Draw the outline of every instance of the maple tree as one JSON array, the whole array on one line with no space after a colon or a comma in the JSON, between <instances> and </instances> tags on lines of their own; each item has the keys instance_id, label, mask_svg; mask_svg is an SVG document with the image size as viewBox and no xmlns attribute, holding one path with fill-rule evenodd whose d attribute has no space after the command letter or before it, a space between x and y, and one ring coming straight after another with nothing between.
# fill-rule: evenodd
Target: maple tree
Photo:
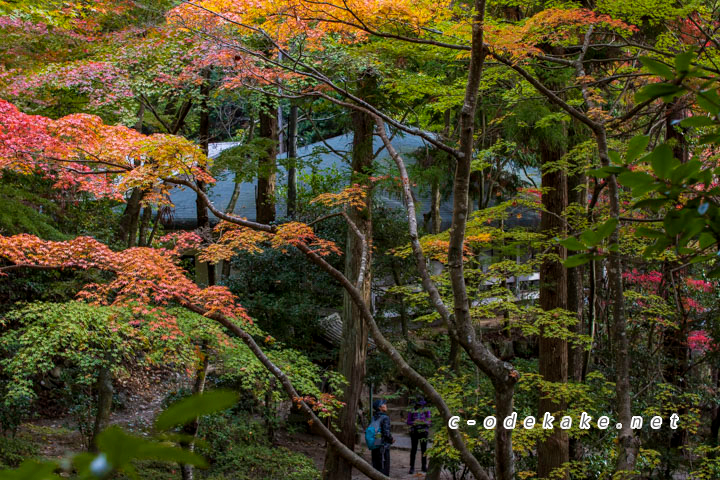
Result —
<instances>
[{"instance_id":1,"label":"maple tree","mask_svg":"<svg viewBox=\"0 0 720 480\"><path fill-rule=\"evenodd\" d=\"M144 313L150 304L166 305L176 303L189 310L215 320L240 338L281 383L287 394L302 406L337 449L353 459L359 465L364 461L345 448L320 421L312 409L296 391L287 375L275 365L262 351L251 335L235 321L251 322L244 309L236 303L234 296L224 287L216 286L200 288L190 280L174 265L173 257L177 253L163 249L135 248L116 253L91 238L78 238L70 242L47 242L32 236L22 235L13 237L1 237L0 255L12 264L2 267L2 274L19 269L85 269L94 268L115 273L115 278L105 284L89 284L78 294L79 298L101 304L136 306L137 313ZM165 322L172 324L172 315L165 315ZM321 402L312 406L322 410L326 408ZM142 271L137 269L138 265L143 265Z\"/></svg>"}]
</instances>

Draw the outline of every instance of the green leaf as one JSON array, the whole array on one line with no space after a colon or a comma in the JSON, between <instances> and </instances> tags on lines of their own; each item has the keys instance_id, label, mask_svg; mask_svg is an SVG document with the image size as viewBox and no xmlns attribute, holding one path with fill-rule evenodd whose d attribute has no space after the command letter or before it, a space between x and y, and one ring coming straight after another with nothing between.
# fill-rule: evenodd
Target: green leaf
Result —
<instances>
[{"instance_id":1,"label":"green leaf","mask_svg":"<svg viewBox=\"0 0 720 480\"><path fill-rule=\"evenodd\" d=\"M612 174L618 174L626 170L626 168L621 166L609 166L596 169L591 169L587 171L588 175L599 178L605 178Z\"/></svg>"},{"instance_id":2,"label":"green leaf","mask_svg":"<svg viewBox=\"0 0 720 480\"><path fill-rule=\"evenodd\" d=\"M688 262L691 264L702 263L707 262L711 260L716 256L713 255L699 255L694 257Z\"/></svg>"},{"instance_id":3,"label":"green leaf","mask_svg":"<svg viewBox=\"0 0 720 480\"><path fill-rule=\"evenodd\" d=\"M705 219L697 217L683 223L682 237L678 239L678 245L684 246L693 238L701 232L705 227Z\"/></svg>"},{"instance_id":4,"label":"green leaf","mask_svg":"<svg viewBox=\"0 0 720 480\"><path fill-rule=\"evenodd\" d=\"M591 230L586 230L580 234L580 239L584 243L589 246L594 246L598 244L603 239L595 231Z\"/></svg>"},{"instance_id":5,"label":"green leaf","mask_svg":"<svg viewBox=\"0 0 720 480\"><path fill-rule=\"evenodd\" d=\"M668 203L668 200L663 198L655 198L651 199L647 199L637 202L634 206L634 208L642 209L643 208L648 208L656 212Z\"/></svg>"},{"instance_id":6,"label":"green leaf","mask_svg":"<svg viewBox=\"0 0 720 480\"><path fill-rule=\"evenodd\" d=\"M41 462L34 460L26 460L16 469L0 470L0 479L5 480L61 480L61 477L53 473L59 466L54 462Z\"/></svg>"},{"instance_id":7,"label":"green leaf","mask_svg":"<svg viewBox=\"0 0 720 480\"><path fill-rule=\"evenodd\" d=\"M663 98L671 96L681 92L683 88L674 84L664 83L657 83L653 84L647 85L635 94L635 100L639 103L644 101L663 97Z\"/></svg>"},{"instance_id":8,"label":"green leaf","mask_svg":"<svg viewBox=\"0 0 720 480\"><path fill-rule=\"evenodd\" d=\"M577 239L573 237L569 237L558 243L565 247L569 250L585 250L587 247L581 242Z\"/></svg>"},{"instance_id":9,"label":"green leaf","mask_svg":"<svg viewBox=\"0 0 720 480\"><path fill-rule=\"evenodd\" d=\"M666 237L664 237L657 240L654 244L649 246L644 250L643 255L646 256L651 256L658 253L663 251L671 244L671 240Z\"/></svg>"},{"instance_id":10,"label":"green leaf","mask_svg":"<svg viewBox=\"0 0 720 480\"><path fill-rule=\"evenodd\" d=\"M702 166L701 162L697 160L692 160L686 163L681 164L674 169L671 173L670 177L672 182L677 185L684 183L690 178L694 177L700 170Z\"/></svg>"},{"instance_id":11,"label":"green leaf","mask_svg":"<svg viewBox=\"0 0 720 480\"><path fill-rule=\"evenodd\" d=\"M663 223L665 230L670 237L680 234L683 231L685 222L684 218L682 217L673 210L663 219Z\"/></svg>"},{"instance_id":12,"label":"green leaf","mask_svg":"<svg viewBox=\"0 0 720 480\"><path fill-rule=\"evenodd\" d=\"M720 97L715 89L711 89L699 91L696 97L696 101L699 106L704 110L712 114L713 116L718 114L720 111Z\"/></svg>"},{"instance_id":13,"label":"green leaf","mask_svg":"<svg viewBox=\"0 0 720 480\"><path fill-rule=\"evenodd\" d=\"M99 451L106 454L106 461L115 469L122 470L132 467L130 462L134 460L153 460L182 463L205 467L206 463L201 456L181 448L131 435L125 432L117 426L111 426L98 435L97 444Z\"/></svg>"},{"instance_id":14,"label":"green leaf","mask_svg":"<svg viewBox=\"0 0 720 480\"><path fill-rule=\"evenodd\" d=\"M601 239L603 239L611 235L615 230L619 221L615 218L611 218L599 226L596 230Z\"/></svg>"},{"instance_id":15,"label":"green leaf","mask_svg":"<svg viewBox=\"0 0 720 480\"><path fill-rule=\"evenodd\" d=\"M667 80L672 80L674 77L674 73L671 67L655 59L645 56L639 57L639 59L649 72L662 77Z\"/></svg>"},{"instance_id":16,"label":"green leaf","mask_svg":"<svg viewBox=\"0 0 720 480\"><path fill-rule=\"evenodd\" d=\"M591 169L586 172L588 176L591 176L597 178L605 178L609 176L610 174L600 167L599 169Z\"/></svg>"},{"instance_id":17,"label":"green leaf","mask_svg":"<svg viewBox=\"0 0 720 480\"><path fill-rule=\"evenodd\" d=\"M645 135L639 135L632 138L629 142L627 151L626 156L626 162L631 163L638 158L641 153L645 151L649 142L649 136Z\"/></svg>"},{"instance_id":18,"label":"green leaf","mask_svg":"<svg viewBox=\"0 0 720 480\"><path fill-rule=\"evenodd\" d=\"M174 426L184 425L198 417L215 412L224 410L236 404L239 398L236 392L221 390L214 390L199 395L195 395L177 402L161 413L158 417L155 423L156 429L161 431L166 430Z\"/></svg>"},{"instance_id":19,"label":"green leaf","mask_svg":"<svg viewBox=\"0 0 720 480\"><path fill-rule=\"evenodd\" d=\"M706 232L701 234L698 241L699 241L699 245L700 249L704 249L716 243L716 239L715 238L712 234Z\"/></svg>"},{"instance_id":20,"label":"green leaf","mask_svg":"<svg viewBox=\"0 0 720 480\"><path fill-rule=\"evenodd\" d=\"M618 176L618 180L621 185L632 188L653 184L656 181L653 177L646 173L642 172L628 171L624 172Z\"/></svg>"},{"instance_id":21,"label":"green leaf","mask_svg":"<svg viewBox=\"0 0 720 480\"><path fill-rule=\"evenodd\" d=\"M675 60L674 58L675 69L683 76L689 72L691 62L695 57L695 52L689 51L676 55Z\"/></svg>"},{"instance_id":22,"label":"green leaf","mask_svg":"<svg viewBox=\"0 0 720 480\"><path fill-rule=\"evenodd\" d=\"M563 262L566 268L573 268L587 263L593 259L593 255L588 253L583 253L575 255L569 257Z\"/></svg>"},{"instance_id":23,"label":"green leaf","mask_svg":"<svg viewBox=\"0 0 720 480\"><path fill-rule=\"evenodd\" d=\"M657 230L646 227L640 227L635 230L635 236L639 237L654 238L665 238L665 232Z\"/></svg>"},{"instance_id":24,"label":"green leaf","mask_svg":"<svg viewBox=\"0 0 720 480\"><path fill-rule=\"evenodd\" d=\"M662 179L668 179L671 171L681 163L674 156L673 152L669 145L663 143L654 149L650 156L650 164L655 174Z\"/></svg>"},{"instance_id":25,"label":"green leaf","mask_svg":"<svg viewBox=\"0 0 720 480\"><path fill-rule=\"evenodd\" d=\"M717 123L710 118L706 116L697 115L695 116L687 117L680 122L681 127L703 127L717 125Z\"/></svg>"},{"instance_id":26,"label":"green leaf","mask_svg":"<svg viewBox=\"0 0 720 480\"><path fill-rule=\"evenodd\" d=\"M701 136L698 140L698 142L700 145L720 143L720 134L716 133L709 133L711 134L706 134Z\"/></svg>"}]
</instances>

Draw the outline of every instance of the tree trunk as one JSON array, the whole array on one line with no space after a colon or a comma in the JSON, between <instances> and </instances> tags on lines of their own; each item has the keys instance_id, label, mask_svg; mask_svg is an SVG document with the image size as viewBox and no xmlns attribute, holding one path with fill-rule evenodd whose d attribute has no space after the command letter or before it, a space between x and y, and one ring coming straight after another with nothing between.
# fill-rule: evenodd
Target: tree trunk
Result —
<instances>
[{"instance_id":1,"label":"tree trunk","mask_svg":"<svg viewBox=\"0 0 720 480\"><path fill-rule=\"evenodd\" d=\"M152 207L148 205L143 208L143 210L139 228L139 235L138 246L148 246L147 240L148 230L152 216Z\"/></svg>"},{"instance_id":2,"label":"tree trunk","mask_svg":"<svg viewBox=\"0 0 720 480\"><path fill-rule=\"evenodd\" d=\"M196 195L196 216L198 228L207 233L207 235L211 235L211 228L207 206L200 195ZM203 263L203 268L207 270L207 285L209 286L216 285L217 282L215 265L208 263ZM205 183L201 181L196 181L197 188L205 194L207 191L207 187Z\"/></svg>"},{"instance_id":3,"label":"tree trunk","mask_svg":"<svg viewBox=\"0 0 720 480\"><path fill-rule=\"evenodd\" d=\"M90 446L91 451L97 451L96 440L98 435L107 427L109 423L112 404L113 392L114 394L112 374L109 366L102 366L100 370L96 385L97 395L97 408Z\"/></svg>"},{"instance_id":4,"label":"tree trunk","mask_svg":"<svg viewBox=\"0 0 720 480\"><path fill-rule=\"evenodd\" d=\"M154 239L157 232L157 230L159 226L161 215L161 208L163 207L159 207L156 213L152 228L146 243L151 246Z\"/></svg>"},{"instance_id":5,"label":"tree trunk","mask_svg":"<svg viewBox=\"0 0 720 480\"><path fill-rule=\"evenodd\" d=\"M477 336L471 316L464 271L463 259L466 228L470 212L469 197L469 186L474 146L475 118L484 61L487 51L483 41L486 0L474 0L475 13L472 25L472 47L466 88L463 105L459 117L460 155L458 156L453 184L453 213L448 252L448 262L453 298L453 315L447 317L449 325L460 344L475 364L490 377L496 390L502 390L501 399L506 402L511 398L518 375L512 366L496 357ZM512 431L504 428L501 421L495 430L495 479L500 480L512 480L514 476L514 458L511 447L511 439ZM461 451L462 461L471 467L474 475L479 478L483 476L478 465L473 463L474 458L468 458L468 452ZM507 411L507 405L496 404L496 413ZM461 442L450 435L454 444Z\"/></svg>"},{"instance_id":6,"label":"tree trunk","mask_svg":"<svg viewBox=\"0 0 720 480\"><path fill-rule=\"evenodd\" d=\"M258 223L267 224L275 221L276 160L278 144L278 127L276 114L266 105L259 111L260 125L259 136L269 140L266 152L259 160L258 171L256 207L256 220Z\"/></svg>"},{"instance_id":7,"label":"tree trunk","mask_svg":"<svg viewBox=\"0 0 720 480\"><path fill-rule=\"evenodd\" d=\"M264 413L267 432L267 438L270 445L275 445L276 438L275 425L275 418L277 415L277 409L273 401L273 391L276 386L275 378L271 378L268 390L266 392L264 402Z\"/></svg>"},{"instance_id":8,"label":"tree trunk","mask_svg":"<svg viewBox=\"0 0 720 480\"><path fill-rule=\"evenodd\" d=\"M450 346L448 360L448 364L453 371L459 374L460 372L460 344L454 336L450 335L449 337L450 341Z\"/></svg>"},{"instance_id":9,"label":"tree trunk","mask_svg":"<svg viewBox=\"0 0 720 480\"><path fill-rule=\"evenodd\" d=\"M209 143L210 115L208 101L210 90L210 70L206 69L201 73L204 80L200 90L202 97L198 133L199 143L206 156L209 151ZM207 352L207 347L204 343L200 349L200 363L197 369L195 382L193 386L193 394L201 394L204 390L207 372L209 365L209 356ZM208 231L210 227L208 208L201 196L196 195L196 215L198 228ZM192 439L181 444L190 451L194 451L195 441L199 427L199 418L196 417L193 421L183 427L183 432ZM193 480L194 476L193 465L180 464L182 480ZM214 265L206 263L208 286L216 285L215 270ZM205 193L208 189L203 181L196 181L196 185L201 192Z\"/></svg>"},{"instance_id":10,"label":"tree trunk","mask_svg":"<svg viewBox=\"0 0 720 480\"><path fill-rule=\"evenodd\" d=\"M242 184L239 180L239 174L235 171L234 178L234 185L232 194L225 209L225 213L233 214L235 210L241 191L241 186ZM221 279L225 279L229 278L231 271L231 260L223 260L221 263ZM255 127L255 119L251 114L247 136L245 141L248 145L254 137Z\"/></svg>"},{"instance_id":11,"label":"tree trunk","mask_svg":"<svg viewBox=\"0 0 720 480\"><path fill-rule=\"evenodd\" d=\"M241 189L241 183L237 182L234 185L233 191L231 197L225 210L225 213L233 214L236 207L237 202ZM226 260L222 260L220 263L220 276L221 282L229 278L231 271L231 259Z\"/></svg>"},{"instance_id":12,"label":"tree trunk","mask_svg":"<svg viewBox=\"0 0 720 480\"><path fill-rule=\"evenodd\" d=\"M682 163L687 163L689 154L682 130L678 123L685 118L685 109L683 108L682 99L677 99L665 105L666 137L666 141L672 145L674 156Z\"/></svg>"},{"instance_id":13,"label":"tree trunk","mask_svg":"<svg viewBox=\"0 0 720 480\"><path fill-rule=\"evenodd\" d=\"M234 213L239 195L241 191L241 182L236 181L234 185L233 191L226 207L225 212L230 214Z\"/></svg>"},{"instance_id":14,"label":"tree trunk","mask_svg":"<svg viewBox=\"0 0 720 480\"><path fill-rule=\"evenodd\" d=\"M174 135L178 133L183 126L190 110L192 106L192 100L185 100L177 114L169 133Z\"/></svg>"},{"instance_id":15,"label":"tree trunk","mask_svg":"<svg viewBox=\"0 0 720 480\"><path fill-rule=\"evenodd\" d=\"M198 366L192 392L194 395L203 393L205 386L207 373L209 366L209 355L207 351L207 346L203 345L200 349L200 362ZM183 427L183 433L192 439L182 444L183 447L190 451L194 451L195 441L199 428L199 419L197 416L194 420ZM181 464L181 474L183 480L193 480L194 474L192 465Z\"/></svg>"},{"instance_id":16,"label":"tree trunk","mask_svg":"<svg viewBox=\"0 0 720 480\"><path fill-rule=\"evenodd\" d=\"M496 476L498 479L509 480L514 478L514 457L512 449L512 430L504 428L504 419L512 415L514 403L513 399L514 395L514 384L498 383L495 386L495 393L496 415L498 424L495 436L495 466Z\"/></svg>"},{"instance_id":17,"label":"tree trunk","mask_svg":"<svg viewBox=\"0 0 720 480\"><path fill-rule=\"evenodd\" d=\"M563 154L563 149L549 145L543 138L541 142L540 153L543 167L542 182L543 191L542 202L544 209L541 214L541 230L549 237L562 236L566 229L562 218L562 214L567 205L567 178L565 172L556 168L547 169L547 165L560 159ZM557 260L549 258L544 260L540 268L540 306L545 311L568 308L567 269ZM568 378L568 345L566 339L546 337L542 330L539 339L539 373L546 382L566 383ZM552 470L561 468L569 459L569 446L567 433L556 425L551 435L538 443L538 478L550 478ZM541 419L547 411L554 416L567 406L563 402L555 401L551 392L543 392L547 398L541 398L539 404L539 412ZM566 256L563 248L557 247L553 251L562 258ZM552 478L568 478L565 475Z\"/></svg>"},{"instance_id":18,"label":"tree trunk","mask_svg":"<svg viewBox=\"0 0 720 480\"><path fill-rule=\"evenodd\" d=\"M577 334L585 334L587 327L585 323L584 314L585 297L583 285L584 274L585 268L581 266L573 268L567 270L567 284L568 304L567 309L572 312L576 312L578 320L572 331ZM568 370L568 376L572 381L579 382L583 381L583 366L585 355L585 351L582 347L576 346L569 347ZM585 175L577 173L568 177L568 202L584 206L587 202L587 196L584 188L585 182ZM577 232L568 232L570 234Z\"/></svg>"},{"instance_id":19,"label":"tree trunk","mask_svg":"<svg viewBox=\"0 0 720 480\"><path fill-rule=\"evenodd\" d=\"M588 333L584 314L585 296L583 284L585 270L584 266L567 269L568 312L576 312L578 321L575 326L571 328L572 332L579 335ZM577 345L568 345L568 379L574 382L584 382L585 349ZM568 203L584 206L587 204L587 194L585 188L586 176L581 173L576 173L568 177ZM573 460L582 460L581 440L577 438L569 439L569 457ZM577 169L578 165L573 165L573 169ZM567 234L573 234L578 233L574 231Z\"/></svg>"},{"instance_id":20,"label":"tree trunk","mask_svg":"<svg viewBox=\"0 0 720 480\"><path fill-rule=\"evenodd\" d=\"M711 417L710 440L710 445L720 445L720 440L718 437L720 430L720 406L716 402L711 409ZM716 392L720 391L720 374L719 376L720 367L714 365L711 369L712 384L716 390Z\"/></svg>"},{"instance_id":21,"label":"tree trunk","mask_svg":"<svg viewBox=\"0 0 720 480\"><path fill-rule=\"evenodd\" d=\"M616 408L618 416L618 423L622 425L618 432L618 453L616 463L616 472L630 471L634 469L639 448L638 442L630 426L632 415L632 399L630 383L630 356L622 279L622 263L620 255L616 253L611 253L607 263L608 291L613 314L614 343L616 364ZM607 178L610 209L610 217L619 221L620 213L620 206L619 189L616 176L612 174ZM599 127L594 130L601 164L604 168L610 165L610 159L608 154L607 137L604 127ZM609 238L609 251L619 250L619 232L617 226Z\"/></svg>"},{"instance_id":22,"label":"tree trunk","mask_svg":"<svg viewBox=\"0 0 720 480\"><path fill-rule=\"evenodd\" d=\"M198 135L199 143L206 156L209 151L209 141L210 115L208 101L210 90L210 71L206 68L202 73L204 81L200 89L200 93L202 97L200 112ZM208 210L207 206L200 195L196 195L196 216L198 228L209 231L210 225ZM215 270L213 265L206 263L208 285L216 285ZM198 180L196 183L198 189L204 193L208 190L205 183Z\"/></svg>"},{"instance_id":23,"label":"tree trunk","mask_svg":"<svg viewBox=\"0 0 720 480\"><path fill-rule=\"evenodd\" d=\"M133 188L130 195L126 203L126 206L120 220L120 235L124 244L130 248L136 246L138 223L141 207L141 201L144 195L143 191L138 188ZM145 107L142 103L139 109L136 123L134 127L135 131L142 132Z\"/></svg>"},{"instance_id":24,"label":"tree trunk","mask_svg":"<svg viewBox=\"0 0 720 480\"><path fill-rule=\"evenodd\" d=\"M143 191L139 188L134 188L131 192L130 198L127 201L126 206L120 221L120 231L123 242L129 248L136 246L140 213L141 209L141 202L144 195Z\"/></svg>"},{"instance_id":25,"label":"tree trunk","mask_svg":"<svg viewBox=\"0 0 720 480\"><path fill-rule=\"evenodd\" d=\"M668 359L665 370L665 378L678 389L680 394L685 393L687 386L686 376L690 353L686 340L688 335L687 318L675 288L674 281L674 270L679 267L678 261L667 261L663 262L663 281L660 295L667 301L675 303L679 321L676 327L666 328L664 332L664 346L666 358ZM666 105L666 141L672 145L674 156L682 163L686 163L688 159L686 144L678 123L685 117L680 98ZM688 440L688 430L683 428L679 428L671 432L670 447L678 449L684 446ZM687 414L686 408L682 407L676 412L682 417ZM678 276L682 275L682 270L679 270Z\"/></svg>"},{"instance_id":26,"label":"tree trunk","mask_svg":"<svg viewBox=\"0 0 720 480\"><path fill-rule=\"evenodd\" d=\"M440 212L441 195L440 194L439 182L437 179L433 179L431 189L431 207L430 217L431 233L435 234L440 233L442 220Z\"/></svg>"},{"instance_id":27,"label":"tree trunk","mask_svg":"<svg viewBox=\"0 0 720 480\"><path fill-rule=\"evenodd\" d=\"M340 441L350 449L355 448L357 409L364 383L369 328L363 317L362 313L352 300L348 293L344 291L343 304L343 337L340 351L339 372L348 380L343 399L345 404L339 415L337 436ZM355 111L352 116L354 129L352 166L353 176L350 183L366 183L373 161L373 118L363 113ZM366 270L361 288L365 303L369 306L371 298L371 253L372 230L371 199L369 194L362 208L350 209L349 216L365 238L368 246ZM362 243L352 228L348 228L345 270L345 276L355 284L358 280L363 258ZM328 480L351 480L352 466L332 449L328 449L326 456L324 478ZM364 97L375 88L375 78L366 74L362 79L361 94Z\"/></svg>"},{"instance_id":28,"label":"tree trunk","mask_svg":"<svg viewBox=\"0 0 720 480\"><path fill-rule=\"evenodd\" d=\"M409 332L409 321L407 313L406 305L404 299L404 295L400 294L395 296L397 301L399 304L400 311L401 329L403 336L407 341ZM393 259L390 264L392 276L396 286L399 287L403 285L400 274L398 270L398 265Z\"/></svg>"},{"instance_id":29,"label":"tree trunk","mask_svg":"<svg viewBox=\"0 0 720 480\"><path fill-rule=\"evenodd\" d=\"M430 457L428 465L428 471L426 475L425 480L439 480L442 472L442 465L440 461L435 457Z\"/></svg>"},{"instance_id":30,"label":"tree trunk","mask_svg":"<svg viewBox=\"0 0 720 480\"><path fill-rule=\"evenodd\" d=\"M296 167L297 149L298 127L298 105L291 105L288 126L288 143L287 156L288 160L287 201L287 213L289 218L294 219L297 208L297 171Z\"/></svg>"}]
</instances>

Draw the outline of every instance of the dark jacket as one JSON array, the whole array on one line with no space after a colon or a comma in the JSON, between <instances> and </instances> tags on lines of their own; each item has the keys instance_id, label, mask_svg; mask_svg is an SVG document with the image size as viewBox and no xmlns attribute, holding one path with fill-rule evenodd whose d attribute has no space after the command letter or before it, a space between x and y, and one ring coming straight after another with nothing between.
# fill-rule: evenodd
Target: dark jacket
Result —
<instances>
[{"instance_id":1,"label":"dark jacket","mask_svg":"<svg viewBox=\"0 0 720 480\"><path fill-rule=\"evenodd\" d=\"M373 414L373 420L380 418L380 427L382 443L385 446L393 444L393 438L391 432L391 423L390 419L388 415L384 413L376 410Z\"/></svg>"}]
</instances>

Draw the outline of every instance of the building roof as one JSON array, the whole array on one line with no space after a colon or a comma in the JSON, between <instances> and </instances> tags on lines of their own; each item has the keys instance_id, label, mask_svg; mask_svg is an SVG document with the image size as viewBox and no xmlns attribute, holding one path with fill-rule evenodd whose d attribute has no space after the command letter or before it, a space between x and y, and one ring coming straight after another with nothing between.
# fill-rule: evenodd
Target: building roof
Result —
<instances>
[{"instance_id":1,"label":"building roof","mask_svg":"<svg viewBox=\"0 0 720 480\"><path fill-rule=\"evenodd\" d=\"M340 347L342 343L343 321L339 313L332 313L331 315L317 319L316 322L318 334L333 346ZM370 337L368 337L368 350L372 351L376 349L375 341Z\"/></svg>"},{"instance_id":2,"label":"building roof","mask_svg":"<svg viewBox=\"0 0 720 480\"><path fill-rule=\"evenodd\" d=\"M319 142L298 149L298 158L305 159L314 158L314 167L318 172L336 170L346 178L350 176L350 155L352 147L352 134L348 133ZM191 189L174 188L171 192L171 201L174 206L174 214L172 220L166 225L172 228L187 228L196 226L196 195ZM233 214L252 220L256 218L256 196L257 184L256 180L252 182L243 182L240 186L240 192ZM235 186L231 172L227 171L216 176L216 183L209 188L208 194L212 202L218 207L224 210L228 204ZM392 139L392 144L408 165L414 164L415 160L410 154L429 146L421 137L398 133ZM373 143L375 152L380 151L375 160L382 166L394 165L386 149L382 148L382 140L375 135ZM452 214L452 197L441 200L440 211L443 229L449 227ZM430 195L416 195L416 212L420 225L423 221L423 214L430 210ZM223 142L209 144L209 157L216 158L225 150L237 146L239 142ZM403 208L402 198L381 191L379 199L391 208ZM287 171L278 161L277 186L287 185ZM277 218L284 218L286 211L285 202L279 199L276 205ZM298 168L298 177L301 178L303 173L310 173L311 167ZM211 223L217 222L217 218L210 213ZM285 154L280 154L277 159L285 158Z\"/></svg>"}]
</instances>

